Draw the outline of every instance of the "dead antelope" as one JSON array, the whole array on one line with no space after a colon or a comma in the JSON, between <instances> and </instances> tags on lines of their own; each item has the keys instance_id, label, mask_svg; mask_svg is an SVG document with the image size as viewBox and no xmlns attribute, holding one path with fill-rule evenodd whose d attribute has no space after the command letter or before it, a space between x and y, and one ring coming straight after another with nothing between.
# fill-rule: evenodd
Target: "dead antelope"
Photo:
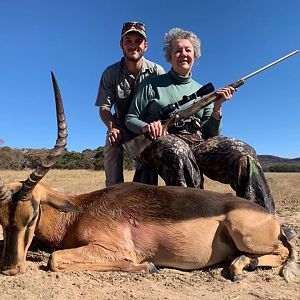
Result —
<instances>
[{"instance_id":1,"label":"dead antelope","mask_svg":"<svg viewBox=\"0 0 300 300\"><path fill-rule=\"evenodd\" d=\"M75 196L59 193L39 182L51 167L66 144L66 128L62 102L56 82L53 76L59 129L57 143L48 158L29 177L26 181L6 185L2 182L0 186L0 222L3 228L4 238L2 273L6 275L14 275L25 272L26 254L34 236L47 245L59 249L51 254L49 266L52 271L81 270L107 271L111 270L155 272L157 267L168 267L186 270L198 269L227 261L230 257L229 274L234 281L240 281L243 269L263 266L282 267L284 278L289 282L299 272L295 250L281 232L280 225L274 216L261 207L248 201L229 194L224 194L190 188L165 186L161 187L136 183L124 183L86 194Z\"/></svg>"}]
</instances>

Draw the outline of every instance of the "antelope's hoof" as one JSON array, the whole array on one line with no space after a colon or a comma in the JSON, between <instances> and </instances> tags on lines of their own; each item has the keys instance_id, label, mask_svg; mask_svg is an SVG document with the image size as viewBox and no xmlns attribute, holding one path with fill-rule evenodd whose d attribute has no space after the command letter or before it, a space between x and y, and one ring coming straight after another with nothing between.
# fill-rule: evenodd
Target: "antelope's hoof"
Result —
<instances>
[{"instance_id":1,"label":"antelope's hoof","mask_svg":"<svg viewBox=\"0 0 300 300\"><path fill-rule=\"evenodd\" d=\"M158 270L152 262L151 262L149 263L148 264L148 272L149 274L158 273Z\"/></svg>"},{"instance_id":2,"label":"antelope's hoof","mask_svg":"<svg viewBox=\"0 0 300 300\"><path fill-rule=\"evenodd\" d=\"M242 280L242 276L240 275L233 275L232 280L234 282L240 282Z\"/></svg>"},{"instance_id":3,"label":"antelope's hoof","mask_svg":"<svg viewBox=\"0 0 300 300\"><path fill-rule=\"evenodd\" d=\"M297 235L296 231L292 228L284 226L281 226L282 233L284 234L284 235L289 241L295 238Z\"/></svg>"},{"instance_id":4,"label":"antelope's hoof","mask_svg":"<svg viewBox=\"0 0 300 300\"><path fill-rule=\"evenodd\" d=\"M256 258L252 258L249 265L244 269L251 272L257 269L258 263L258 258L254 257Z\"/></svg>"}]
</instances>

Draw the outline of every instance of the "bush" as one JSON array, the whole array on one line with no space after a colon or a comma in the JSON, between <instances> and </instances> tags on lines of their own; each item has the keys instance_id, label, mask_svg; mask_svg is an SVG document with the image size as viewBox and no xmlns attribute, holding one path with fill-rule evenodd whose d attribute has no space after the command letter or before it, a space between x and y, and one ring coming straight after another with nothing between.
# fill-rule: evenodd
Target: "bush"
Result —
<instances>
[{"instance_id":1,"label":"bush","mask_svg":"<svg viewBox=\"0 0 300 300\"><path fill-rule=\"evenodd\" d=\"M271 172L300 172L300 165L288 164L276 164L271 166L270 166L268 171Z\"/></svg>"},{"instance_id":2,"label":"bush","mask_svg":"<svg viewBox=\"0 0 300 300\"><path fill-rule=\"evenodd\" d=\"M35 169L49 153L50 150L46 149L13 149L6 147L0 147L0 169L7 170L22 170L27 168L31 169ZM96 150L86 149L81 152L70 151L66 150L62 155L58 157L54 168L59 169L79 169L100 170L104 170L104 147L98 147ZM261 164L265 172L300 172L300 164L298 159L288 160L288 163L278 163L278 157L277 163L268 161L267 163ZM131 160L125 152L123 165L125 170L135 170L135 161Z\"/></svg>"}]
</instances>

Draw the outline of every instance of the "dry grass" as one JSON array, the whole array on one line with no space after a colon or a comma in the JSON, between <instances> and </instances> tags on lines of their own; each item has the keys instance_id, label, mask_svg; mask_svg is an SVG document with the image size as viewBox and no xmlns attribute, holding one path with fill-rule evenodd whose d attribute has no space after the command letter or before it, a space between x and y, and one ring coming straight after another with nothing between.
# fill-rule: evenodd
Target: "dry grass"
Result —
<instances>
[{"instance_id":1,"label":"dry grass","mask_svg":"<svg viewBox=\"0 0 300 300\"><path fill-rule=\"evenodd\" d=\"M47 174L43 180L47 184L56 189L71 194L79 194L88 192L105 187L104 186L105 180L104 171L72 170L57 170L53 169ZM291 212L300 212L300 203L299 199L300 191L300 173L267 173L266 175L278 208L278 213L285 215ZM0 170L0 178L6 183L15 181L24 180L29 175L31 171L10 171ZM229 185L225 185L206 178L205 181L205 189L221 192L234 192ZM134 171L125 171L125 181L132 181ZM163 185L163 181L160 179L158 184Z\"/></svg>"}]
</instances>

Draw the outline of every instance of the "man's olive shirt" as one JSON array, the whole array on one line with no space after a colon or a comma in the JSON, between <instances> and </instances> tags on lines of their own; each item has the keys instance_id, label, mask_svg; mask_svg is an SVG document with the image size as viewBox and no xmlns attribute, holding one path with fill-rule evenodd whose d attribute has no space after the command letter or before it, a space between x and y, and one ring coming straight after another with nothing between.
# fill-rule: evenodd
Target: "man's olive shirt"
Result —
<instances>
[{"instance_id":1,"label":"man's olive shirt","mask_svg":"<svg viewBox=\"0 0 300 300\"><path fill-rule=\"evenodd\" d=\"M123 58L120 61L106 68L102 75L100 82L98 93L95 105L101 107L107 107L111 109L113 105L117 117L122 121L124 121L132 100L138 89L141 83L146 77L159 75L165 73L163 67L144 58L143 57L143 62L142 67L138 74L136 78L135 78L129 73Z\"/></svg>"}]
</instances>

